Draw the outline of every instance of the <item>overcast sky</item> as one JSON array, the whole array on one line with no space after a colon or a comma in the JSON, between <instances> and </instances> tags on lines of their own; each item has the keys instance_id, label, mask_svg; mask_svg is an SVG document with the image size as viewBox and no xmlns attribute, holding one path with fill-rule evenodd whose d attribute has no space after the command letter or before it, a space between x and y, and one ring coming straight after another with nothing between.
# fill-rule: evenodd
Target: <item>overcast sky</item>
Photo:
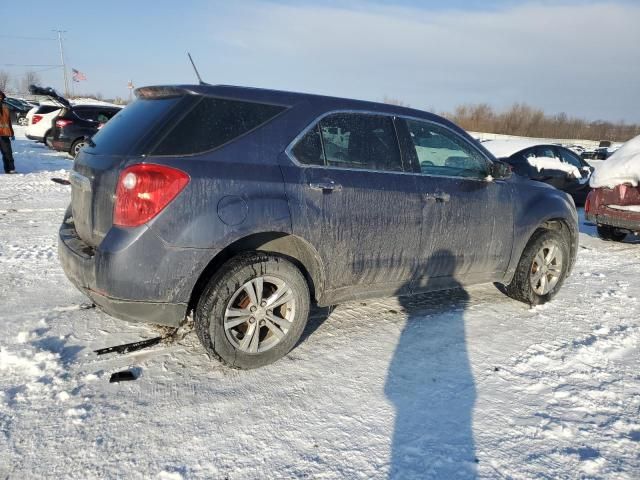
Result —
<instances>
[{"instance_id":1,"label":"overcast sky","mask_svg":"<svg viewBox=\"0 0 640 480\"><path fill-rule=\"evenodd\" d=\"M135 85L194 82L194 76L184 52L190 50L205 81L311 92L381 101L386 95L421 109L450 112L458 104L486 102L498 109L522 101L551 113L563 112L584 118L640 122L640 1L504 1L454 0L446 2L390 1L246 1L238 2L141 0L134 2L107 2L65 1L52 6L50 1L30 0L3 7L3 26L0 32L0 68L20 77L27 68L5 64L59 64L57 41L19 37L54 37L53 28L64 28L67 65L85 73L88 81L74 84L77 91L99 92L108 97L128 95L127 82L131 78ZM62 89L62 69L46 70L36 66L44 83Z\"/></svg>"}]
</instances>

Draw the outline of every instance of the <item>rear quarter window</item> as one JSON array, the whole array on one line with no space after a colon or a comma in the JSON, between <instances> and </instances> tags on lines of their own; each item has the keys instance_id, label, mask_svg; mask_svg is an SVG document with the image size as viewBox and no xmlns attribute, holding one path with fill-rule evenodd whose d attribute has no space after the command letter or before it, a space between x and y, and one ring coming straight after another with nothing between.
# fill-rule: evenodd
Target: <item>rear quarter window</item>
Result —
<instances>
[{"instance_id":1,"label":"rear quarter window","mask_svg":"<svg viewBox=\"0 0 640 480\"><path fill-rule=\"evenodd\" d=\"M89 153L102 154L119 155L144 153L141 151L143 140L153 133L154 127L184 98L178 96L148 99L137 99L108 121L102 129L92 137L92 144L88 144L85 148Z\"/></svg>"},{"instance_id":2,"label":"rear quarter window","mask_svg":"<svg viewBox=\"0 0 640 480\"><path fill-rule=\"evenodd\" d=\"M201 153L221 146L247 133L272 119L287 108L275 105L208 97L204 97L175 125L153 151L153 155L183 155Z\"/></svg>"}]
</instances>

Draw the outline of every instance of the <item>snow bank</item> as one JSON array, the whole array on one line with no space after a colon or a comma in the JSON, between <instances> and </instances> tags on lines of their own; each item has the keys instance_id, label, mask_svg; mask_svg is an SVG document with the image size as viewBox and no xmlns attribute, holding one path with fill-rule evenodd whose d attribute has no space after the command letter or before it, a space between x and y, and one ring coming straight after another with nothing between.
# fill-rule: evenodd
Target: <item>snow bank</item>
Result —
<instances>
[{"instance_id":1,"label":"snow bank","mask_svg":"<svg viewBox=\"0 0 640 480\"><path fill-rule=\"evenodd\" d=\"M601 164L597 166L591 177L590 184L592 188L608 187L612 188L618 185L628 183L636 187L640 182L640 135L627 142L610 157Z\"/></svg>"},{"instance_id":2,"label":"snow bank","mask_svg":"<svg viewBox=\"0 0 640 480\"><path fill-rule=\"evenodd\" d=\"M527 148L528 148L542 144L539 141L526 139L519 139L515 140L491 140L483 142L482 145L488 150L497 158L504 158L509 157L514 154Z\"/></svg>"},{"instance_id":3,"label":"snow bank","mask_svg":"<svg viewBox=\"0 0 640 480\"><path fill-rule=\"evenodd\" d=\"M548 157L530 157L526 159L530 165L536 168L539 172L546 169L551 170L564 171L568 175L578 179L582 178L580 170L575 166L560 160L560 159Z\"/></svg>"}]
</instances>

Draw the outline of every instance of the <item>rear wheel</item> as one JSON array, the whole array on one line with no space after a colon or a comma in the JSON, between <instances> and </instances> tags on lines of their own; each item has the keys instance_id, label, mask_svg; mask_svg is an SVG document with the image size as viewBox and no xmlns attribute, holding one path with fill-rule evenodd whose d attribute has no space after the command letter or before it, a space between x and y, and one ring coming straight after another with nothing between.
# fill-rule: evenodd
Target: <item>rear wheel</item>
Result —
<instances>
[{"instance_id":1,"label":"rear wheel","mask_svg":"<svg viewBox=\"0 0 640 480\"><path fill-rule=\"evenodd\" d=\"M534 234L525 248L512 281L506 288L507 295L517 300L533 305L542 304L552 299L559 290L567 275L570 259L570 250L567 240L560 232L553 230L538 230Z\"/></svg>"},{"instance_id":2,"label":"rear wheel","mask_svg":"<svg viewBox=\"0 0 640 480\"><path fill-rule=\"evenodd\" d=\"M619 242L625 239L627 235L625 232L613 227L605 225L598 225L597 230L598 236L602 239L606 241L615 241Z\"/></svg>"},{"instance_id":3,"label":"rear wheel","mask_svg":"<svg viewBox=\"0 0 640 480\"><path fill-rule=\"evenodd\" d=\"M18 125L22 126L26 126L28 125L28 121L26 117L19 117L17 121Z\"/></svg>"},{"instance_id":4,"label":"rear wheel","mask_svg":"<svg viewBox=\"0 0 640 480\"><path fill-rule=\"evenodd\" d=\"M52 138L51 132L50 130L46 132L43 138L43 142L47 147L52 148L51 146Z\"/></svg>"},{"instance_id":5,"label":"rear wheel","mask_svg":"<svg viewBox=\"0 0 640 480\"><path fill-rule=\"evenodd\" d=\"M83 139L79 139L74 142L71 147L69 152L72 157L75 158L83 147L86 145L86 141Z\"/></svg>"},{"instance_id":6,"label":"rear wheel","mask_svg":"<svg viewBox=\"0 0 640 480\"><path fill-rule=\"evenodd\" d=\"M199 339L209 354L232 367L246 369L256 368L273 363L288 353L298 341L307 323L310 299L307 282L298 268L283 257L260 252L247 252L231 259L211 279L200 299L195 314L195 326Z\"/></svg>"}]
</instances>

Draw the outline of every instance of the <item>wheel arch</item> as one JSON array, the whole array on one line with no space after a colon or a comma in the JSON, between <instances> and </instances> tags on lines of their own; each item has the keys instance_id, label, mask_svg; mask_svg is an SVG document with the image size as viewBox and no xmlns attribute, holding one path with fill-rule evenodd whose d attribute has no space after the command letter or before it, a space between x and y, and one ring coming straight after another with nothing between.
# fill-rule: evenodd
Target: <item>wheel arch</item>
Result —
<instances>
[{"instance_id":1,"label":"wheel arch","mask_svg":"<svg viewBox=\"0 0 640 480\"><path fill-rule=\"evenodd\" d=\"M316 300L322 296L324 284L324 267L316 250L309 242L297 236L282 232L261 232L246 236L235 241L216 254L209 262L199 276L191 293L188 309L193 310L212 276L224 263L238 254L247 251L260 251L278 254L288 259L299 268L307 281L312 299Z\"/></svg>"},{"instance_id":2,"label":"wheel arch","mask_svg":"<svg viewBox=\"0 0 640 480\"><path fill-rule=\"evenodd\" d=\"M570 254L568 274L570 273L575 263L578 246L578 233L577 226L573 225L566 217L560 216L552 216L538 223L535 227L530 230L526 236L526 240L512 258L511 264L503 283L506 284L510 283L515 273L518 264L527 246L536 232L542 229L559 231L566 239L570 250Z\"/></svg>"}]
</instances>

